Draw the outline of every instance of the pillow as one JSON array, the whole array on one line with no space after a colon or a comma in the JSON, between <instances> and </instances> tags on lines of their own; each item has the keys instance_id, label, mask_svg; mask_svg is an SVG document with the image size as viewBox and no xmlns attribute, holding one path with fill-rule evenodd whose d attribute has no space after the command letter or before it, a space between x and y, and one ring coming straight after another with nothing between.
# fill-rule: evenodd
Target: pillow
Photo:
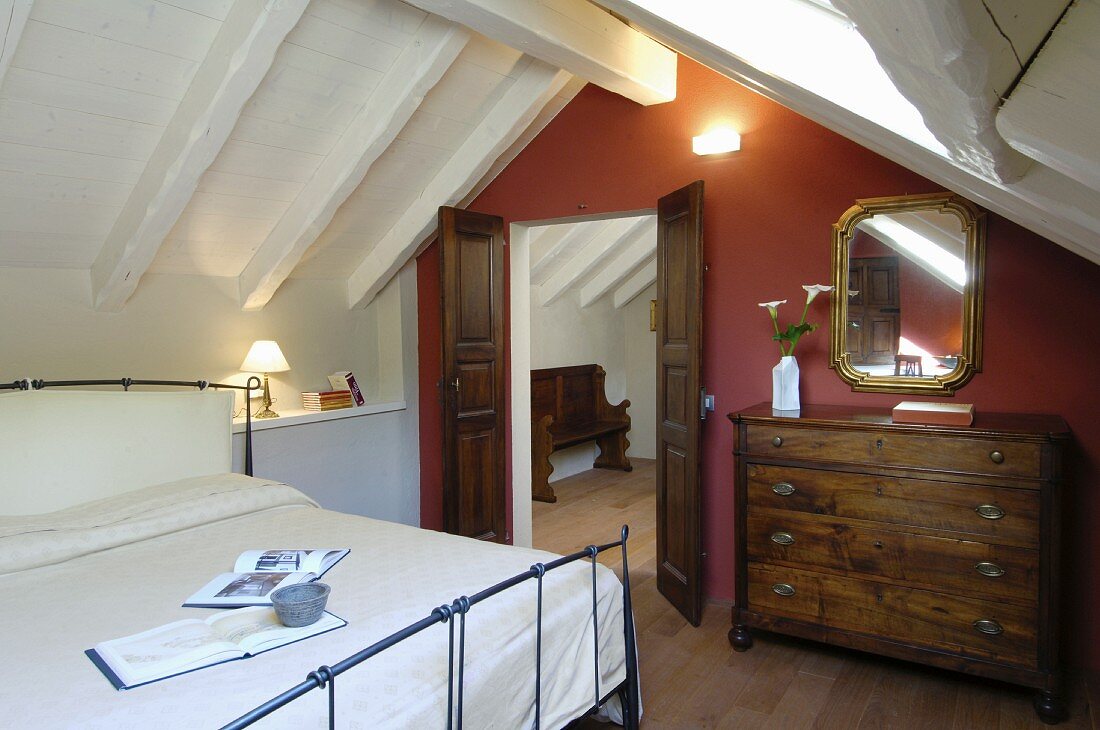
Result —
<instances>
[{"instance_id":1,"label":"pillow","mask_svg":"<svg viewBox=\"0 0 1100 730\"><path fill-rule=\"evenodd\" d=\"M218 474L178 480L87 503L55 512L36 515L0 516L0 575L58 563L88 554L218 521L276 508L291 507L318 507L317 503L294 488L279 482L236 474Z\"/></svg>"}]
</instances>

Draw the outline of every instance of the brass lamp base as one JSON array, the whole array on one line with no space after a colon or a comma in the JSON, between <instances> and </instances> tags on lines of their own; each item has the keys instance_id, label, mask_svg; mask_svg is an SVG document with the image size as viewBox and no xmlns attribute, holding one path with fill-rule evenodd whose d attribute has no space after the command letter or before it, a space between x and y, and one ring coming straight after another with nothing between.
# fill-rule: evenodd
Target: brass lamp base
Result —
<instances>
[{"instance_id":1,"label":"brass lamp base","mask_svg":"<svg viewBox=\"0 0 1100 730\"><path fill-rule=\"evenodd\" d=\"M270 396L268 376L267 373L264 373L263 387L262 406L261 410L252 415L254 419L262 419L277 418L278 414L271 409L272 401Z\"/></svg>"}]
</instances>

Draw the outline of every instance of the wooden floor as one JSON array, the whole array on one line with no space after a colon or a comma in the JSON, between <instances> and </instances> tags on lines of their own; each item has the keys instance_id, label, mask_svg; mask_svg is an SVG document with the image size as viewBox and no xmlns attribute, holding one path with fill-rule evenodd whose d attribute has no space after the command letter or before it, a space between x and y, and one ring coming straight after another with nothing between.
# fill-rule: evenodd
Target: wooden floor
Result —
<instances>
[{"instance_id":1,"label":"wooden floor","mask_svg":"<svg viewBox=\"0 0 1100 730\"><path fill-rule=\"evenodd\" d=\"M730 624L729 606L707 605L701 627L693 628L657 592L655 578L655 516L654 463L632 458L635 468L631 473L594 470L554 483L557 504L534 503L534 546L558 552L572 552L590 543L614 541L622 524L631 525L629 558L639 646L645 729L704 728L905 728L966 730L1044 728L1031 708L1031 690L809 642L756 632L754 648L744 653L733 652L726 637ZM1069 719L1058 728L1095 728L1089 709L1088 695L1100 703L1100 683L1074 678L1068 683ZM620 561L607 554L601 561L620 569ZM593 721L583 727L608 728Z\"/></svg>"}]
</instances>

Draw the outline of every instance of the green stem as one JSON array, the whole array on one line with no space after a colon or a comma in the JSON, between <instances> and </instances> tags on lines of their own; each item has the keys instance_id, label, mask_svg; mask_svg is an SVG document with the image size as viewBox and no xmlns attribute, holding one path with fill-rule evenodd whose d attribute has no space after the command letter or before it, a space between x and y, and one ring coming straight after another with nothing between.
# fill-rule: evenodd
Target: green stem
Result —
<instances>
[{"instance_id":1,"label":"green stem","mask_svg":"<svg viewBox=\"0 0 1100 730\"><path fill-rule=\"evenodd\" d=\"M776 335L779 335L780 333L777 320L777 312L773 309L769 309L769 313L773 322L773 326L775 330ZM783 340L777 340L781 354L781 357L784 356Z\"/></svg>"},{"instance_id":2,"label":"green stem","mask_svg":"<svg viewBox=\"0 0 1100 730\"><path fill-rule=\"evenodd\" d=\"M807 298L801 318L798 327L804 326L808 312L808 308L810 304L810 298L807 294ZM792 357L795 346L800 338L800 335L798 335L792 339L787 355Z\"/></svg>"},{"instance_id":3,"label":"green stem","mask_svg":"<svg viewBox=\"0 0 1100 730\"><path fill-rule=\"evenodd\" d=\"M804 325L805 323L806 317L808 313L808 309L810 301L808 296L806 301L799 326Z\"/></svg>"}]
</instances>

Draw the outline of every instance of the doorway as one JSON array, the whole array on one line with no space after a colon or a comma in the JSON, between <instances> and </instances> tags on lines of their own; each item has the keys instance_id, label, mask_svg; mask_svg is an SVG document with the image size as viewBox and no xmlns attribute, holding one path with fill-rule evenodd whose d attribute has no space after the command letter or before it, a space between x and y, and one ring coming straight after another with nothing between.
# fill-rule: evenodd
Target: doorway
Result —
<instances>
[{"instance_id":1,"label":"doorway","mask_svg":"<svg viewBox=\"0 0 1100 730\"><path fill-rule=\"evenodd\" d=\"M655 377L653 370L653 336L648 327L648 309L656 276L656 211L651 209L510 224L510 252L512 427L513 542L517 545L532 546L531 370L564 365L598 364L607 371L606 396L613 405L633 394L629 411L632 420L631 457L655 457L654 417ZM554 480L592 469L594 445L584 444L554 454ZM646 310L645 331L629 338L631 358L636 361L643 352L649 373L633 368L634 383L628 384L626 336L620 332L613 347L611 327L624 325L628 314L635 321L640 307ZM561 347L572 331L583 341L567 352ZM648 377L647 398L639 398L638 381Z\"/></svg>"},{"instance_id":2,"label":"doorway","mask_svg":"<svg viewBox=\"0 0 1100 730\"><path fill-rule=\"evenodd\" d=\"M698 181L660 198L656 212L656 241L646 242L642 232L652 211L512 224L510 257L512 470L514 543L532 545L532 379L535 307L552 302L573 285L580 305L590 305L616 287L620 304L628 303L652 285L656 288L655 336L648 354L635 358L651 365L649 398L655 393L655 483L656 577L659 591L694 624L699 625L702 605L701 464L702 404L701 354L702 342L702 222L703 182ZM588 226L599 220L604 230L618 228L618 235L588 242L584 257L560 259L577 244L562 229L550 228L567 223ZM578 349L580 328L558 347ZM539 280L537 295L532 284L532 271ZM593 262L608 262L601 270ZM546 265L557 271L546 275ZM556 231L549 240L547 228Z\"/></svg>"}]
</instances>

